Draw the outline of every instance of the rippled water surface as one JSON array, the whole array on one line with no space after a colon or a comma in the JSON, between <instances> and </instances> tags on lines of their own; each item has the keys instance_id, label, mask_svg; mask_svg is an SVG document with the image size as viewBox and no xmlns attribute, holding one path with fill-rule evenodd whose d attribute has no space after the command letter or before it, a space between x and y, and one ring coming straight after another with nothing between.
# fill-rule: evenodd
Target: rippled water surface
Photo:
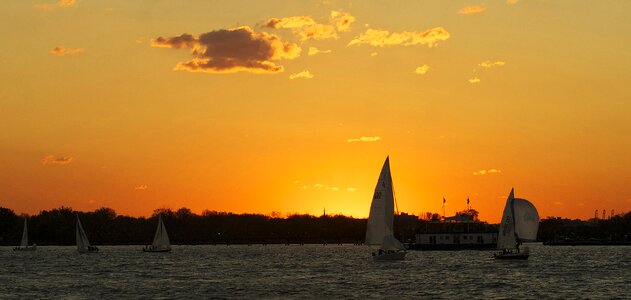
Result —
<instances>
[{"instance_id":1,"label":"rippled water surface","mask_svg":"<svg viewBox=\"0 0 631 300\"><path fill-rule=\"evenodd\" d=\"M174 246L172 253L143 253L140 246L101 246L101 252L92 254L78 254L75 247L40 247L34 252L14 252L10 247L0 247L0 298L30 297L39 298L183 298L187 297L254 298L298 298L383 297L402 296L406 298L461 298L465 297L490 298L628 298L631 285L631 247L623 246L554 247L531 244L531 258L527 261L495 261L490 251L453 251L432 252L410 251L404 262L373 262L367 247L348 245L280 245L224 246Z\"/></svg>"}]
</instances>

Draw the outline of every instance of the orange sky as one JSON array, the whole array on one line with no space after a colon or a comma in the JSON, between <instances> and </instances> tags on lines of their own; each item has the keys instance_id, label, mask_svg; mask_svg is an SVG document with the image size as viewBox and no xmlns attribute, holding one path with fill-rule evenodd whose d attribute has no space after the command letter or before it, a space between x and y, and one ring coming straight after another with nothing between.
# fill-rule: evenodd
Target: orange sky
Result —
<instances>
[{"instance_id":1,"label":"orange sky","mask_svg":"<svg viewBox=\"0 0 631 300\"><path fill-rule=\"evenodd\" d=\"M28 214L64 205L81 211L111 206L120 214L148 215L157 207L264 213L275 211L319 214L323 211L363 217L368 215L371 197L383 161L389 153L399 210L407 213L441 212L443 195L447 200L447 215L465 208L467 196L485 221L497 222L511 186L518 197L530 199L542 215L590 219L596 210L631 211L631 101L631 40L628 1L390 1L167 1L156 3L129 1L39 1L4 2L0 11L0 100L0 205Z\"/></svg>"}]
</instances>

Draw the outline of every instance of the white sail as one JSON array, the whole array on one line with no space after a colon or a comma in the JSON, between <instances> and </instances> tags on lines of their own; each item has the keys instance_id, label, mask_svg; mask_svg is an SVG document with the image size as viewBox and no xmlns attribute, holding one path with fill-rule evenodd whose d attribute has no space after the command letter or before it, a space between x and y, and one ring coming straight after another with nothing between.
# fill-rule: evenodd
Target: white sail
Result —
<instances>
[{"instance_id":1,"label":"white sail","mask_svg":"<svg viewBox=\"0 0 631 300\"><path fill-rule=\"evenodd\" d=\"M159 215L158 221L159 219L157 230L155 234L154 239L152 245L156 250L170 250L171 248L170 242L164 223L163 223L161 215Z\"/></svg>"},{"instance_id":2,"label":"white sail","mask_svg":"<svg viewBox=\"0 0 631 300\"><path fill-rule=\"evenodd\" d=\"M28 219L24 218L24 223L22 239L21 240L20 247L27 247L28 245L28 235L27 220Z\"/></svg>"},{"instance_id":3,"label":"white sail","mask_svg":"<svg viewBox=\"0 0 631 300\"><path fill-rule=\"evenodd\" d=\"M387 157L382 168L379 179L376 186L371 205L370 212L367 224L366 241L367 245L385 247L397 249L404 249L403 245L394 237L393 231L394 209L394 197L392 179L390 171L389 157Z\"/></svg>"},{"instance_id":4,"label":"white sail","mask_svg":"<svg viewBox=\"0 0 631 300\"><path fill-rule=\"evenodd\" d=\"M76 230L76 242L78 251L83 252L88 251L90 245L89 241L80 221L79 217L77 215Z\"/></svg>"},{"instance_id":5,"label":"white sail","mask_svg":"<svg viewBox=\"0 0 631 300\"><path fill-rule=\"evenodd\" d=\"M521 242L530 241L535 241L537 237L538 228L539 224L539 216L537 210L533 204L527 200L518 198L515 198L513 206L514 208L516 238Z\"/></svg>"},{"instance_id":6,"label":"white sail","mask_svg":"<svg viewBox=\"0 0 631 300\"><path fill-rule=\"evenodd\" d=\"M517 247L517 241L515 233L515 220L513 210L514 190L512 189L509 195L505 205L501 222L499 229L497 245L497 249L513 249Z\"/></svg>"}]
</instances>

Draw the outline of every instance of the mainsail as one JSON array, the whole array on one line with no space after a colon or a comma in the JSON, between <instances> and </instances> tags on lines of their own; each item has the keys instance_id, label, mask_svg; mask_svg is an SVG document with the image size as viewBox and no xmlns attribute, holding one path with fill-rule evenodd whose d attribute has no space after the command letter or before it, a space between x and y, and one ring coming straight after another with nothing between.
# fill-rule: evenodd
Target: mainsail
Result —
<instances>
[{"instance_id":1,"label":"mainsail","mask_svg":"<svg viewBox=\"0 0 631 300\"><path fill-rule=\"evenodd\" d=\"M27 220L28 219L24 218L24 223L22 239L21 240L20 247L27 247L28 245L28 235Z\"/></svg>"},{"instance_id":2,"label":"mainsail","mask_svg":"<svg viewBox=\"0 0 631 300\"><path fill-rule=\"evenodd\" d=\"M159 215L158 218L159 222L158 223L157 231L156 231L152 245L154 249L159 250L169 250L171 249L170 242L164 223L163 223L161 215Z\"/></svg>"},{"instance_id":3,"label":"mainsail","mask_svg":"<svg viewBox=\"0 0 631 300\"><path fill-rule=\"evenodd\" d=\"M371 205L370 212L367 224L367 228L365 241L367 245L375 246L379 246L384 250L393 250L404 249L403 245L394 237L393 229L394 211L394 197L392 179L390 171L389 157L387 157L382 168L378 182L376 186Z\"/></svg>"},{"instance_id":4,"label":"mainsail","mask_svg":"<svg viewBox=\"0 0 631 300\"><path fill-rule=\"evenodd\" d=\"M76 242L78 251L82 252L84 251L88 251L90 245L89 241L80 221L79 217L77 215L76 230Z\"/></svg>"},{"instance_id":5,"label":"mainsail","mask_svg":"<svg viewBox=\"0 0 631 300\"><path fill-rule=\"evenodd\" d=\"M532 203L524 199L514 198L514 190L512 189L507 200L503 213L503 215L499 230L498 239L498 249L512 249L517 248L519 243L527 241L532 241L536 240L539 218L538 212Z\"/></svg>"}]
</instances>

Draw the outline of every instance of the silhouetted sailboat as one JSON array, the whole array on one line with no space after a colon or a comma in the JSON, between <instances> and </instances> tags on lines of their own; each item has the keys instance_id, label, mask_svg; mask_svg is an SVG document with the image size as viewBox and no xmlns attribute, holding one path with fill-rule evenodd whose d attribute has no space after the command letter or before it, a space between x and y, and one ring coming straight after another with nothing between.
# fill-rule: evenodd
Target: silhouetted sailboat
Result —
<instances>
[{"instance_id":1,"label":"silhouetted sailboat","mask_svg":"<svg viewBox=\"0 0 631 300\"><path fill-rule=\"evenodd\" d=\"M367 226L365 242L372 248L377 250L372 253L375 260L404 260L406 252L404 245L394 237L393 226L394 217L395 199L391 174L390 172L389 157L387 157L382 168L378 182L376 186L371 205Z\"/></svg>"},{"instance_id":2,"label":"silhouetted sailboat","mask_svg":"<svg viewBox=\"0 0 631 300\"><path fill-rule=\"evenodd\" d=\"M24 222L23 233L20 245L14 248L15 251L35 251L37 246L38 245L34 244L30 246L28 244L28 231L27 220L28 219L24 218Z\"/></svg>"},{"instance_id":3,"label":"silhouetted sailboat","mask_svg":"<svg viewBox=\"0 0 631 300\"><path fill-rule=\"evenodd\" d=\"M161 215L158 215L158 225L157 230L154 237L153 243L144 247L143 250L145 252L171 252L171 247L169 239L164 223L163 223Z\"/></svg>"},{"instance_id":4,"label":"silhouetted sailboat","mask_svg":"<svg viewBox=\"0 0 631 300\"><path fill-rule=\"evenodd\" d=\"M93 252L97 252L100 250L95 246L91 246L88 239L86 234L83 228L78 215L77 214L76 231L76 240L77 248L78 252L83 253Z\"/></svg>"},{"instance_id":5,"label":"silhouetted sailboat","mask_svg":"<svg viewBox=\"0 0 631 300\"><path fill-rule=\"evenodd\" d=\"M527 246L521 251L519 247L522 242L535 241L537 236L539 217L538 213L534 205L529 201L524 199L514 198L514 189L512 189L508 197L503 213L503 215L499 230L497 248L503 252L494 254L495 259L529 259L529 250Z\"/></svg>"}]
</instances>

